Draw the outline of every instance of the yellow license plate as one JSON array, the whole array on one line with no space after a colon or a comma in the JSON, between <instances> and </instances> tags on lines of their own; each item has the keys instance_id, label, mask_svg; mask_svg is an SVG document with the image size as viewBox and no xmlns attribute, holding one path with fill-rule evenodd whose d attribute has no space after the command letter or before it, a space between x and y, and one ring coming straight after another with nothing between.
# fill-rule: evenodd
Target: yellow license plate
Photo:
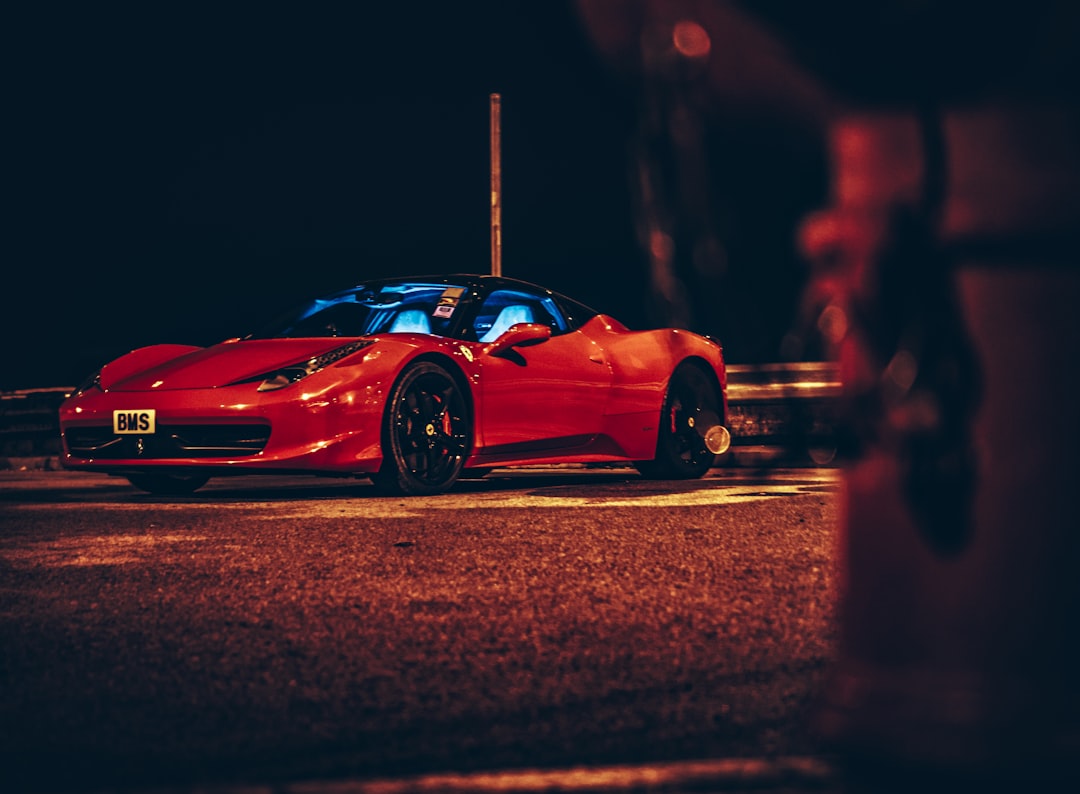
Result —
<instances>
[{"instance_id":1,"label":"yellow license plate","mask_svg":"<svg viewBox=\"0 0 1080 794\"><path fill-rule=\"evenodd\" d=\"M113 432L117 434L128 434L147 435L156 433L156 411L152 409L141 409L137 410L113 410Z\"/></svg>"}]
</instances>

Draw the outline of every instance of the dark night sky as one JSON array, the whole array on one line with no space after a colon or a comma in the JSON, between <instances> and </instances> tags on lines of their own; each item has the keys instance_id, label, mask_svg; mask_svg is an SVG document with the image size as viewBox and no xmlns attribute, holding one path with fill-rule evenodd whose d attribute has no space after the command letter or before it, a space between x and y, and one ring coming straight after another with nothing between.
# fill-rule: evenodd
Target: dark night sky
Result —
<instances>
[{"instance_id":1,"label":"dark night sky","mask_svg":"<svg viewBox=\"0 0 1080 794\"><path fill-rule=\"evenodd\" d=\"M303 297L388 274L489 271L488 102L492 91L503 97L504 274L551 286L639 327L649 325L647 267L635 237L628 151L637 116L635 86L602 63L569 2L503 2L375 4L69 4L22 12L7 19L10 52L5 183L8 192L0 390L70 385L113 356L153 342L210 343L248 331L271 313ZM757 129L730 125L719 135L725 206L741 208L744 232L730 252L732 279L715 316L697 318L695 330L721 335L731 360L772 360L798 288L790 219L817 187L777 192L783 174L806 181Z\"/></svg>"}]
</instances>

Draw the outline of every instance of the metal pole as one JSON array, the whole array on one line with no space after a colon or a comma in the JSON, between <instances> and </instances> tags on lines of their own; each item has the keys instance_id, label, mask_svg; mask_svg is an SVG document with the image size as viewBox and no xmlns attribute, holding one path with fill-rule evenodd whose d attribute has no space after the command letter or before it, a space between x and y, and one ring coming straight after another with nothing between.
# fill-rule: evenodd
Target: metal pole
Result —
<instances>
[{"instance_id":1,"label":"metal pole","mask_svg":"<svg viewBox=\"0 0 1080 794\"><path fill-rule=\"evenodd\" d=\"M490 219L491 229L491 275L502 276L501 203L501 135L500 121L501 107L501 95L493 92L490 96L490 163L491 215Z\"/></svg>"}]
</instances>

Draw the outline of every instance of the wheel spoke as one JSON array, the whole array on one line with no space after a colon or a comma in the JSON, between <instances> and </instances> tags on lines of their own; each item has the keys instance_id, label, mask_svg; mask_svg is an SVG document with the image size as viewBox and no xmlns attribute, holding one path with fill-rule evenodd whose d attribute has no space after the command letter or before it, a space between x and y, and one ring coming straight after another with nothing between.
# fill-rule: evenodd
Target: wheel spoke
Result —
<instances>
[{"instance_id":1,"label":"wheel spoke","mask_svg":"<svg viewBox=\"0 0 1080 794\"><path fill-rule=\"evenodd\" d=\"M425 461L426 467L426 479L433 481L438 480L445 468L447 461L445 453L439 446L432 444L428 449Z\"/></svg>"},{"instance_id":2,"label":"wheel spoke","mask_svg":"<svg viewBox=\"0 0 1080 794\"><path fill-rule=\"evenodd\" d=\"M457 435L442 436L442 445L444 450L451 456L459 456L464 455L466 448L466 441L465 436Z\"/></svg>"},{"instance_id":3,"label":"wheel spoke","mask_svg":"<svg viewBox=\"0 0 1080 794\"><path fill-rule=\"evenodd\" d=\"M430 422L435 414L436 410L432 396L428 391L422 391L419 396L419 400L420 407L419 416L425 423Z\"/></svg>"}]
</instances>

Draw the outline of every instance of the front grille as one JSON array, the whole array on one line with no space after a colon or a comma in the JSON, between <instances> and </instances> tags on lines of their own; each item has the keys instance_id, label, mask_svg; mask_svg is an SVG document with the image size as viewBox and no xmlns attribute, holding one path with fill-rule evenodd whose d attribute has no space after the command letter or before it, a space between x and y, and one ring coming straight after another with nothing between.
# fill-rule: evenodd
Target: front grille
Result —
<instances>
[{"instance_id":1,"label":"front grille","mask_svg":"<svg viewBox=\"0 0 1080 794\"><path fill-rule=\"evenodd\" d=\"M220 458L255 455L264 449L271 433L268 425L191 425L159 426L154 435L116 435L110 426L82 427L69 428L64 433L65 442L70 453L75 457L101 459L165 459L188 458Z\"/></svg>"}]
</instances>

